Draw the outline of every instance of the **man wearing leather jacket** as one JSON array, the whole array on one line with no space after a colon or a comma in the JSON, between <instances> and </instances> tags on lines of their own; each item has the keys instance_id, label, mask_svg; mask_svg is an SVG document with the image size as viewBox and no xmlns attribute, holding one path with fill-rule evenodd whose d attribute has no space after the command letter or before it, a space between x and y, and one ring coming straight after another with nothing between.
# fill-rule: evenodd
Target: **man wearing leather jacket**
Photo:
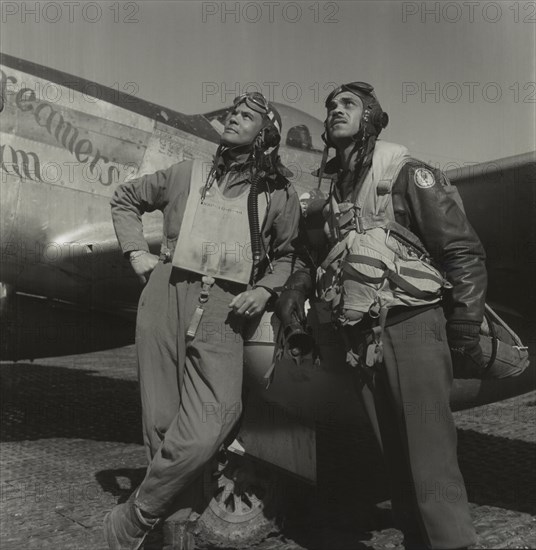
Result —
<instances>
[{"instance_id":1,"label":"man wearing leather jacket","mask_svg":"<svg viewBox=\"0 0 536 550\"><path fill-rule=\"evenodd\" d=\"M387 308L380 328L372 309L359 320L348 310L338 311L338 318L365 407L385 457L391 492L394 520L404 535L406 548L462 548L475 543L475 533L470 516L464 482L458 466L456 451L456 430L449 404L449 395L453 378L452 359L458 356L478 370L484 365L478 334L483 317L487 280L484 251L478 238L462 211L448 192L449 184L442 173L409 156L405 148L376 140L389 119L380 106L371 85L357 82L340 86L326 99L325 143L336 149L336 157L326 164L326 153L320 172L333 177L330 199L310 204L305 223L320 217L325 225L326 240L311 255L320 265L328 253L343 239L344 229L339 226L344 205L357 205L360 189L376 178L375 197L367 199L371 210L382 197L382 185L388 180L387 193L391 195L394 222L415 236L431 260L447 281L442 299L411 306L397 305ZM285 326L304 319L303 304L312 294L315 266L293 273L277 303L276 310ZM357 290L361 281L356 274ZM342 300L348 289L342 289ZM333 217L334 209L341 212Z\"/></svg>"}]
</instances>

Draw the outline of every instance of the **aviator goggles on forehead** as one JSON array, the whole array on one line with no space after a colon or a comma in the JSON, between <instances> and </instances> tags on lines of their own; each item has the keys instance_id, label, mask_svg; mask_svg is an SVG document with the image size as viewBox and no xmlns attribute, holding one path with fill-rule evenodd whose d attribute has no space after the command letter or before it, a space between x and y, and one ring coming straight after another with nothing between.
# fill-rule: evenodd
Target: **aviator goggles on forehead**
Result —
<instances>
[{"instance_id":1,"label":"aviator goggles on forehead","mask_svg":"<svg viewBox=\"0 0 536 550\"><path fill-rule=\"evenodd\" d=\"M366 95L374 97L373 88L370 84L363 82L354 82L350 83L341 85L330 93L325 102L326 107L328 104L334 97L342 92L347 91L355 94L359 96Z\"/></svg>"},{"instance_id":2,"label":"aviator goggles on forehead","mask_svg":"<svg viewBox=\"0 0 536 550\"><path fill-rule=\"evenodd\" d=\"M281 130L279 123L271 106L264 96L258 92L251 92L238 95L233 102L233 106L235 107L242 103L245 103L247 107L260 114L268 118L276 128L279 133Z\"/></svg>"}]
</instances>

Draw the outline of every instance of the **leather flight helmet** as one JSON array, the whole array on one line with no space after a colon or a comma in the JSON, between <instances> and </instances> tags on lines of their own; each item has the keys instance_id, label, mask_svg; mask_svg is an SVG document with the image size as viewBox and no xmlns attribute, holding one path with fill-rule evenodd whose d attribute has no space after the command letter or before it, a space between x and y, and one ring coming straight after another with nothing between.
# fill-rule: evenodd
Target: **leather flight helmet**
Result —
<instances>
[{"instance_id":1,"label":"leather flight helmet","mask_svg":"<svg viewBox=\"0 0 536 550\"><path fill-rule=\"evenodd\" d=\"M352 83L342 84L330 93L326 99L325 103L326 109L332 99L341 93L347 91L359 97L363 104L363 112L361 120L360 131L367 136L373 135L377 137L387 125L389 120L388 114L384 112L374 92L374 88L370 84L363 82L350 82ZM333 146L329 139L326 129L322 137L324 141L329 147Z\"/></svg>"},{"instance_id":2,"label":"leather flight helmet","mask_svg":"<svg viewBox=\"0 0 536 550\"><path fill-rule=\"evenodd\" d=\"M267 149L277 147L281 140L282 121L279 113L275 107L259 92L249 92L237 96L233 102L233 106L235 107L243 103L249 108L262 115L264 124L259 134L262 141L262 148Z\"/></svg>"}]
</instances>

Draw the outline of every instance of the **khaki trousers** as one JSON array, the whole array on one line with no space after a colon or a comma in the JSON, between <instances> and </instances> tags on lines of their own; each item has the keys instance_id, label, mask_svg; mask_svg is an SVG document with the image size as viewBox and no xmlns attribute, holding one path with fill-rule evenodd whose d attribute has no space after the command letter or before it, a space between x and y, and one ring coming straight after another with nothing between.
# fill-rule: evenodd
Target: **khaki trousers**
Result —
<instances>
[{"instance_id":1,"label":"khaki trousers","mask_svg":"<svg viewBox=\"0 0 536 550\"><path fill-rule=\"evenodd\" d=\"M172 267L170 263L159 262L152 274L140 298L137 321L136 338L143 421L144 440L150 462L145 478L138 490L135 502L144 511L158 517L168 516L178 509L188 512L195 504L199 479L205 466L215 454L240 417L243 361L243 345L241 333L241 321L228 306L234 296L244 289L243 285L216 283L211 290L200 325L194 338L187 338L186 332L192 315L199 303L198 299L201 287L200 277Z\"/></svg>"},{"instance_id":2,"label":"khaki trousers","mask_svg":"<svg viewBox=\"0 0 536 550\"><path fill-rule=\"evenodd\" d=\"M383 335L384 361L372 378L362 376L359 383L365 407L383 451L390 482L393 512L396 524L404 532L406 546L414 548L450 549L464 547L474 543L476 538L470 515L464 482L458 466L456 430L449 404L449 396L452 383L452 365L445 332L445 320L442 310L439 306L386 328Z\"/></svg>"}]
</instances>

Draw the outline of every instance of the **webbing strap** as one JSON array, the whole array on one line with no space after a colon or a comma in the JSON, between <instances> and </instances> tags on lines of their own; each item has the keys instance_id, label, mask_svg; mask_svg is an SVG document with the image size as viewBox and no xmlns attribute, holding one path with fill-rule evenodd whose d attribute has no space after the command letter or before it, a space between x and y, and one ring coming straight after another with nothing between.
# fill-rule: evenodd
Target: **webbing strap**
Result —
<instances>
[{"instance_id":1,"label":"webbing strap","mask_svg":"<svg viewBox=\"0 0 536 550\"><path fill-rule=\"evenodd\" d=\"M391 193L394 182L398 176L400 171L409 158L409 154L404 154L397 163L391 163L383 175L382 179L377 184L376 191L379 198L377 205L376 214L384 216L389 219L394 219L394 210L393 210ZM389 206L390 212L386 215L386 211Z\"/></svg>"},{"instance_id":2,"label":"webbing strap","mask_svg":"<svg viewBox=\"0 0 536 550\"><path fill-rule=\"evenodd\" d=\"M383 272L382 276L378 277L366 276L359 272L349 264L343 261L342 269L347 273L353 277L359 280L366 280L366 282L371 283L380 284L386 278L385 271Z\"/></svg>"},{"instance_id":3,"label":"webbing strap","mask_svg":"<svg viewBox=\"0 0 536 550\"><path fill-rule=\"evenodd\" d=\"M400 224L395 221L388 221L385 225L386 230L395 234L400 237L405 241L424 255L429 256L427 251L423 244L417 236L412 232Z\"/></svg>"},{"instance_id":4,"label":"webbing strap","mask_svg":"<svg viewBox=\"0 0 536 550\"><path fill-rule=\"evenodd\" d=\"M418 288L407 281L394 272L389 270L386 277L403 290L409 294L417 298L424 299L429 299L435 295L435 292L424 291Z\"/></svg>"},{"instance_id":5,"label":"webbing strap","mask_svg":"<svg viewBox=\"0 0 536 550\"><path fill-rule=\"evenodd\" d=\"M418 270L401 266L400 268L400 272L402 275L406 275L417 279L421 279L426 280L426 279L431 280L443 286L444 281L443 279L436 277L432 274L423 272Z\"/></svg>"},{"instance_id":6,"label":"webbing strap","mask_svg":"<svg viewBox=\"0 0 536 550\"><path fill-rule=\"evenodd\" d=\"M348 262L359 263L383 270L383 276L378 278L365 277L372 282L380 283L386 277L396 284L401 288L407 292L418 298L427 298L434 294L433 292L423 291L419 289L401 277L395 272L389 269L387 265L381 260L367 256L355 254L349 254L346 258L344 264L343 269L352 274L359 274L363 279L363 275L353 268ZM427 274L410 268L401 267L400 272L409 276L425 280L427 279L439 284L443 284L443 280L439 279L431 274Z\"/></svg>"},{"instance_id":7,"label":"webbing strap","mask_svg":"<svg viewBox=\"0 0 536 550\"><path fill-rule=\"evenodd\" d=\"M496 311L491 308L488 304L485 304L485 314L488 319L488 323L490 324L490 332L491 330L491 321L493 320L509 333L514 342L517 347L524 347L519 337L505 321L498 315Z\"/></svg>"},{"instance_id":8,"label":"webbing strap","mask_svg":"<svg viewBox=\"0 0 536 550\"><path fill-rule=\"evenodd\" d=\"M383 175L383 178L378 182L377 187L377 193L380 195L390 194L392 186L394 181L398 175L403 165L406 164L409 158L409 154L403 154L397 163L391 162L389 166Z\"/></svg>"},{"instance_id":9,"label":"webbing strap","mask_svg":"<svg viewBox=\"0 0 536 550\"><path fill-rule=\"evenodd\" d=\"M353 220L355 216L355 212L353 207L346 212L338 218L337 222L340 229L341 228L342 229L346 224Z\"/></svg>"},{"instance_id":10,"label":"webbing strap","mask_svg":"<svg viewBox=\"0 0 536 550\"><path fill-rule=\"evenodd\" d=\"M321 268L325 270L343 253L346 251L347 247L346 239L338 242L330 251L325 259L321 265Z\"/></svg>"},{"instance_id":11,"label":"webbing strap","mask_svg":"<svg viewBox=\"0 0 536 550\"><path fill-rule=\"evenodd\" d=\"M376 258L371 258L373 257L357 254L350 254L346 257L346 261L351 262L358 263L362 263L374 267L384 270L388 270L388 267L383 261Z\"/></svg>"},{"instance_id":12,"label":"webbing strap","mask_svg":"<svg viewBox=\"0 0 536 550\"><path fill-rule=\"evenodd\" d=\"M496 358L498 346L498 341L495 328L493 325L491 315L490 316L486 310L485 312L485 316L487 320L490 332L491 339L492 345L492 350L490 358L485 368L485 371L488 371L491 367Z\"/></svg>"},{"instance_id":13,"label":"webbing strap","mask_svg":"<svg viewBox=\"0 0 536 550\"><path fill-rule=\"evenodd\" d=\"M361 263L384 270L384 277L386 277L394 283L400 288L414 297L424 299L428 299L434 295L434 292L424 291L418 288L404 279L396 273L388 268L384 262L378 259L359 255L348 255L344 267L346 271L347 262L352 261L357 263ZM437 280L431 276L429 278L437 282ZM382 276L378 282L384 278Z\"/></svg>"},{"instance_id":14,"label":"webbing strap","mask_svg":"<svg viewBox=\"0 0 536 550\"><path fill-rule=\"evenodd\" d=\"M340 241L340 233L339 226L337 222L337 214L339 214L339 209L337 201L335 197L335 186L333 182L330 191L329 204L330 202L329 214L327 218L327 222L329 226L331 236L339 241Z\"/></svg>"}]
</instances>

